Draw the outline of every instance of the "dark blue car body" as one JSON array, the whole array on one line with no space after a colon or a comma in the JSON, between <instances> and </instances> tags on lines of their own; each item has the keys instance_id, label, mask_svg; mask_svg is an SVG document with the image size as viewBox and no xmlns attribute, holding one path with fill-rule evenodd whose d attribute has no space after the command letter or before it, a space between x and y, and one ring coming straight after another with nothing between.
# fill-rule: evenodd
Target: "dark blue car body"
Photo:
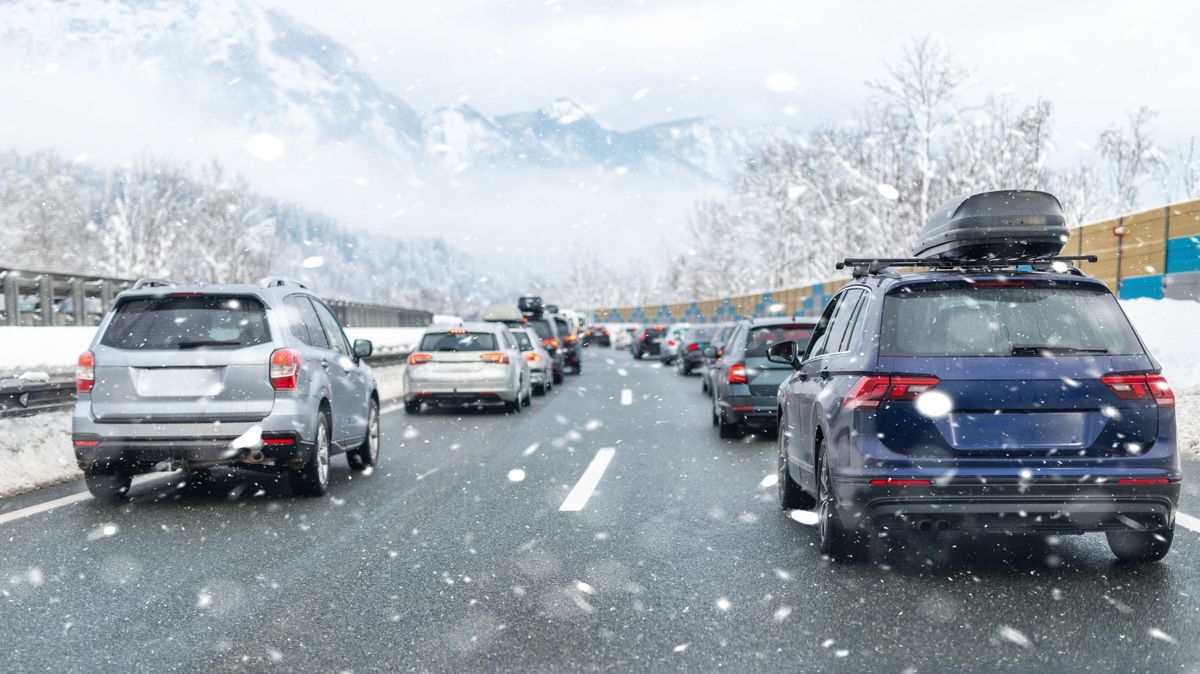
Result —
<instances>
[{"instance_id":1,"label":"dark blue car body","mask_svg":"<svg viewBox=\"0 0 1200 674\"><path fill-rule=\"evenodd\" d=\"M892 271L856 278L829 302L805 354L790 359L795 371L778 389L780 496L784 508L817 506L822 550L835 554L856 531L886 530L1079 533L1104 530L1118 558L1143 561L1158 559L1169 549L1182 474L1176 448L1174 399L1155 362L1104 284L1081 274L1023 271L975 273L936 271L901 274Z\"/></svg>"}]
</instances>

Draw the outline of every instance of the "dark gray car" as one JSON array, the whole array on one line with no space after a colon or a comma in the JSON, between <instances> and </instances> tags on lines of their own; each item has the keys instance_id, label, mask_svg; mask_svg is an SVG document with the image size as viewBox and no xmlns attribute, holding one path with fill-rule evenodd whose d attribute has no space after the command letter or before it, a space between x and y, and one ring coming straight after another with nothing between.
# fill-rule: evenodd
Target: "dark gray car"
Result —
<instances>
[{"instance_id":1,"label":"dark gray car","mask_svg":"<svg viewBox=\"0 0 1200 674\"><path fill-rule=\"evenodd\" d=\"M323 496L328 484L330 454L345 452L353 469L375 465L379 451L379 401L374 376L364 360L373 348L368 340L349 342L328 306L299 283L270 278L264 285L176 285L160 281L143 281L118 296L100 325L89 350L80 357L72 431L75 454L90 491L98 498L114 501L125 498L133 474L168 469L195 471L218 465L261 467L286 471L296 492Z\"/></svg>"}]
</instances>

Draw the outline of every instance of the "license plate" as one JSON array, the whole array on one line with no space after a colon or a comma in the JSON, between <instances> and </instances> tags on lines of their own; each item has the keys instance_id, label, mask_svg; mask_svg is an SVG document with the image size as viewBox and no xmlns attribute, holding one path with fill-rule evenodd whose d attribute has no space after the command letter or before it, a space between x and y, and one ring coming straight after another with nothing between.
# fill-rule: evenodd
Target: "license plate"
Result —
<instances>
[{"instance_id":1,"label":"license plate","mask_svg":"<svg viewBox=\"0 0 1200 674\"><path fill-rule=\"evenodd\" d=\"M155 397L199 397L212 396L221 392L222 385L218 368L143 368L134 370L135 385L140 396Z\"/></svg>"}]
</instances>

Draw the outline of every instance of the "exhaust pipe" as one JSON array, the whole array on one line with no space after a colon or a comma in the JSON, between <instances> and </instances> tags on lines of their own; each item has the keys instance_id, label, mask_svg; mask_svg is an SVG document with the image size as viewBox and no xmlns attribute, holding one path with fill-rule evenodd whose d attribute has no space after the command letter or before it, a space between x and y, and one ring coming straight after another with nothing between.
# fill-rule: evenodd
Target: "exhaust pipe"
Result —
<instances>
[{"instance_id":1,"label":"exhaust pipe","mask_svg":"<svg viewBox=\"0 0 1200 674\"><path fill-rule=\"evenodd\" d=\"M949 522L945 520L939 520L936 527L939 532L943 532L949 530L950 526Z\"/></svg>"},{"instance_id":2,"label":"exhaust pipe","mask_svg":"<svg viewBox=\"0 0 1200 674\"><path fill-rule=\"evenodd\" d=\"M246 461L253 463L261 463L265 460L265 456L263 452L259 449L255 449L249 451L246 457Z\"/></svg>"},{"instance_id":3,"label":"exhaust pipe","mask_svg":"<svg viewBox=\"0 0 1200 674\"><path fill-rule=\"evenodd\" d=\"M933 527L933 522L927 519L919 521L918 527L921 532L927 532L932 531Z\"/></svg>"}]
</instances>

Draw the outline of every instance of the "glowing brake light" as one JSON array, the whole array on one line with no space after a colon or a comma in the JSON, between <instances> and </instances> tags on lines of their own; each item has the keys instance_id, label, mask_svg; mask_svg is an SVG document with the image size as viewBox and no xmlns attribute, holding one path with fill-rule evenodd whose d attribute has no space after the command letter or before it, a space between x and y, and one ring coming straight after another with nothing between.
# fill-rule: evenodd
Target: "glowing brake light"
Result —
<instances>
[{"instance_id":1,"label":"glowing brake light","mask_svg":"<svg viewBox=\"0 0 1200 674\"><path fill-rule=\"evenodd\" d=\"M269 376L271 384L275 390L293 390L297 388L301 361L301 357L298 351L288 348L276 349L271 355L269 369Z\"/></svg>"},{"instance_id":2,"label":"glowing brake light","mask_svg":"<svg viewBox=\"0 0 1200 674\"><path fill-rule=\"evenodd\" d=\"M1168 478L1126 478L1118 480L1118 485L1164 485L1170 482Z\"/></svg>"},{"instance_id":3,"label":"glowing brake light","mask_svg":"<svg viewBox=\"0 0 1200 674\"><path fill-rule=\"evenodd\" d=\"M432 355L425 353L414 353L409 356L407 363L410 365L419 365L427 363L433 360Z\"/></svg>"},{"instance_id":4,"label":"glowing brake light","mask_svg":"<svg viewBox=\"0 0 1200 674\"><path fill-rule=\"evenodd\" d=\"M673 347L677 345L677 344L676 340L672 339L667 341L667 345Z\"/></svg>"},{"instance_id":5,"label":"glowing brake light","mask_svg":"<svg viewBox=\"0 0 1200 674\"><path fill-rule=\"evenodd\" d=\"M1101 381L1119 398L1125 400L1154 400L1158 407L1175 407L1175 399L1173 391L1163 375L1155 373L1145 374L1117 374L1101 377Z\"/></svg>"},{"instance_id":6,"label":"glowing brake light","mask_svg":"<svg viewBox=\"0 0 1200 674\"><path fill-rule=\"evenodd\" d=\"M467 334L467 330L463 328L451 328L448 332L448 334L459 335Z\"/></svg>"},{"instance_id":7,"label":"glowing brake light","mask_svg":"<svg viewBox=\"0 0 1200 674\"><path fill-rule=\"evenodd\" d=\"M85 352L78 357L76 376L76 393L89 392L93 389L95 377L94 365L95 365L93 352Z\"/></svg>"},{"instance_id":8,"label":"glowing brake light","mask_svg":"<svg viewBox=\"0 0 1200 674\"><path fill-rule=\"evenodd\" d=\"M859 379L850 390L843 402L843 408L855 409L859 408L870 409L877 408L881 402L906 401L913 401L921 394L932 389L941 381L935 377L889 376L865 376Z\"/></svg>"},{"instance_id":9,"label":"glowing brake light","mask_svg":"<svg viewBox=\"0 0 1200 674\"><path fill-rule=\"evenodd\" d=\"M543 339L542 342L543 346L551 350L559 348L559 343L557 339L547 338L549 339Z\"/></svg>"},{"instance_id":10,"label":"glowing brake light","mask_svg":"<svg viewBox=\"0 0 1200 674\"><path fill-rule=\"evenodd\" d=\"M887 479L874 479L870 481L870 486L930 486L932 481L925 479L885 478Z\"/></svg>"},{"instance_id":11,"label":"glowing brake light","mask_svg":"<svg viewBox=\"0 0 1200 674\"><path fill-rule=\"evenodd\" d=\"M525 360L529 362L534 363L540 362L541 358L537 352L529 352L524 355Z\"/></svg>"},{"instance_id":12,"label":"glowing brake light","mask_svg":"<svg viewBox=\"0 0 1200 674\"><path fill-rule=\"evenodd\" d=\"M573 335L567 335L564 340L568 343L574 342L577 340L577 336Z\"/></svg>"},{"instance_id":13,"label":"glowing brake light","mask_svg":"<svg viewBox=\"0 0 1200 674\"><path fill-rule=\"evenodd\" d=\"M743 363L737 363L730 367L728 378L728 383L733 384L744 384L748 383L746 372L746 369Z\"/></svg>"},{"instance_id":14,"label":"glowing brake light","mask_svg":"<svg viewBox=\"0 0 1200 674\"><path fill-rule=\"evenodd\" d=\"M695 343L692 343L687 346L687 351L692 352L696 351L699 349L699 345Z\"/></svg>"},{"instance_id":15,"label":"glowing brake light","mask_svg":"<svg viewBox=\"0 0 1200 674\"><path fill-rule=\"evenodd\" d=\"M509 360L508 356L502 353L485 353L480 355L481 360L488 363L499 364L507 364Z\"/></svg>"}]
</instances>

